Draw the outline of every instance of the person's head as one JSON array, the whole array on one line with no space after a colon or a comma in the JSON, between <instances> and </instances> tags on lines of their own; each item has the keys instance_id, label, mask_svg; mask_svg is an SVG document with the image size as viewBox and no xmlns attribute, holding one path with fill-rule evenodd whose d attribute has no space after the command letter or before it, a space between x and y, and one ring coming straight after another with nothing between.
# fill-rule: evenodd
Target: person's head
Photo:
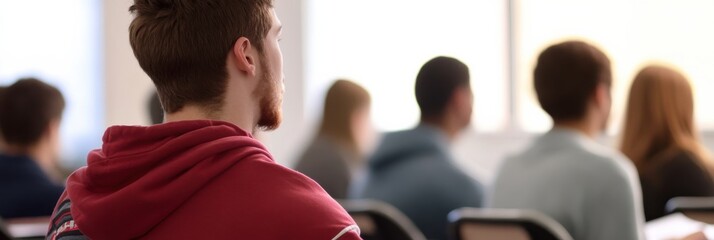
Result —
<instances>
[{"instance_id":1,"label":"person's head","mask_svg":"<svg viewBox=\"0 0 714 240\"><path fill-rule=\"evenodd\" d=\"M148 100L147 105L147 110L152 124L159 124L163 122L164 114L164 113L158 93L154 91L155 92L152 92Z\"/></svg>"},{"instance_id":2,"label":"person's head","mask_svg":"<svg viewBox=\"0 0 714 240\"><path fill-rule=\"evenodd\" d=\"M134 0L134 5L129 9L135 16L129 28L131 46L140 65L156 85L164 111L169 115L179 112L188 107L199 108L203 115L209 118L230 121L236 116L253 116L249 121L253 128L260 127L267 129L275 129L281 122L282 82L282 54L278 45L281 29L280 23L272 7L272 0Z\"/></svg>"},{"instance_id":3,"label":"person's head","mask_svg":"<svg viewBox=\"0 0 714 240\"><path fill-rule=\"evenodd\" d=\"M41 147L46 152L42 154L55 156L59 154L59 131L60 123L65 104L63 96L58 89L32 77L19 80L8 87L0 96L0 132L6 144L8 153L20 155L32 155L37 153L32 152ZM57 159L41 159L46 162Z\"/></svg>"},{"instance_id":4,"label":"person's head","mask_svg":"<svg viewBox=\"0 0 714 240\"><path fill-rule=\"evenodd\" d=\"M671 68L652 65L644 68L637 74L631 85L624 124L624 133L622 137L621 150L626 155L640 167L656 156L653 155L669 150L685 151L695 155L701 160L708 160L708 155L700 144L694 121L694 103L692 89L688 81L682 74Z\"/></svg>"},{"instance_id":5,"label":"person's head","mask_svg":"<svg viewBox=\"0 0 714 240\"><path fill-rule=\"evenodd\" d=\"M367 90L355 83L347 80L336 80L329 89L325 97L324 108L320 127L319 134L323 136L328 137L345 145L350 150L358 154L364 153L365 149L370 143L371 123L370 118L371 98Z\"/></svg>"},{"instance_id":6,"label":"person's head","mask_svg":"<svg viewBox=\"0 0 714 240\"><path fill-rule=\"evenodd\" d=\"M470 85L470 77L469 68L463 63L456 59L448 57L436 57L423 65L417 75L415 87L415 95L421 114L421 122L442 125L449 125L454 128L460 130L470 125L473 105L473 97Z\"/></svg>"},{"instance_id":7,"label":"person's head","mask_svg":"<svg viewBox=\"0 0 714 240\"><path fill-rule=\"evenodd\" d=\"M579 41L566 41L549 47L540 54L534 72L534 85L538 100L542 108L553 120L556 125L567 122L577 122L588 121L598 125L600 131L605 129L608 120L611 104L610 88L612 83L612 77L610 61L604 53L595 47L587 43Z\"/></svg>"}]
</instances>

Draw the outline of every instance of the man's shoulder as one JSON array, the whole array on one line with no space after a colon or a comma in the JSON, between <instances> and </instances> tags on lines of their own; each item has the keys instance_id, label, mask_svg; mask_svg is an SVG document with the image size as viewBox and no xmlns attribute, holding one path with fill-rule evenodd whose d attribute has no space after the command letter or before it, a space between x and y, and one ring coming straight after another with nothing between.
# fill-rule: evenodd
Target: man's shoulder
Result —
<instances>
[{"instance_id":1,"label":"man's shoulder","mask_svg":"<svg viewBox=\"0 0 714 240\"><path fill-rule=\"evenodd\" d=\"M595 170L601 170L600 174L604 175L603 177L607 176L625 178L636 176L637 171L632 161L623 154L615 149L601 145L594 145L584 149L582 155L587 160L586 164Z\"/></svg>"},{"instance_id":2,"label":"man's shoulder","mask_svg":"<svg viewBox=\"0 0 714 240\"><path fill-rule=\"evenodd\" d=\"M625 156L616 150L605 146L593 143L579 144L556 147L532 147L522 152L505 158L501 165L500 169L507 171L514 169L522 169L531 166L547 164L558 166L558 171L565 175L574 176L590 184L598 184L603 181L591 181L591 178L601 179L612 178L611 180L623 180L637 176L635 168L631 161Z\"/></svg>"},{"instance_id":3,"label":"man's shoulder","mask_svg":"<svg viewBox=\"0 0 714 240\"><path fill-rule=\"evenodd\" d=\"M229 173L229 175L250 174L252 179L241 179L241 181L251 181L251 189L256 192L247 192L242 194L256 194L257 198L262 199L262 205L271 208L264 214L280 216L280 223L291 229L296 230L293 234L308 236L329 236L335 239L358 239L359 229L350 216L340 204L331 197L314 181L303 174L271 161L265 161L258 159L253 159L233 167L238 173Z\"/></svg>"},{"instance_id":4,"label":"man's shoulder","mask_svg":"<svg viewBox=\"0 0 714 240\"><path fill-rule=\"evenodd\" d=\"M219 189L228 188L237 191L236 196L239 197L249 194L260 198L267 197L288 201L292 204L274 206L278 208L285 207L298 208L319 208L323 206L334 207L330 210L338 211L341 215L344 211L324 190L320 185L310 178L303 174L272 161L258 158L244 160L228 169L215 184L223 185Z\"/></svg>"},{"instance_id":5,"label":"man's shoulder","mask_svg":"<svg viewBox=\"0 0 714 240\"><path fill-rule=\"evenodd\" d=\"M308 177L301 173L280 164L267 157L258 155L258 156L243 159L231 167L229 171L238 172L241 174L224 174L223 177L231 178L238 177L249 177L258 180L267 181L267 183L279 182L283 185L292 186L303 186L312 187L314 181Z\"/></svg>"},{"instance_id":6,"label":"man's shoulder","mask_svg":"<svg viewBox=\"0 0 714 240\"><path fill-rule=\"evenodd\" d=\"M639 188L639 181L637 171L631 160L615 149L600 145L594 145L580 150L579 155L583 160L578 162L579 166L571 168L576 170L572 173L580 176L582 184L588 185L595 189L619 188L626 192L631 192L635 189Z\"/></svg>"}]
</instances>

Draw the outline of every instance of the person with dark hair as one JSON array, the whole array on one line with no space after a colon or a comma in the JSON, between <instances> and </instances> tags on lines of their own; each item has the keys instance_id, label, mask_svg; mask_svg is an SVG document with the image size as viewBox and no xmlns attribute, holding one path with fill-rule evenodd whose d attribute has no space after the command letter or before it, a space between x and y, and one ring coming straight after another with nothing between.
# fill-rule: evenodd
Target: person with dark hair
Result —
<instances>
[{"instance_id":1,"label":"person with dark hair","mask_svg":"<svg viewBox=\"0 0 714 240\"><path fill-rule=\"evenodd\" d=\"M154 91L150 96L150 97L147 104L147 109L151 122L152 125L159 124L163 122L164 114L163 108L162 108L160 100L158 93Z\"/></svg>"},{"instance_id":2,"label":"person with dark hair","mask_svg":"<svg viewBox=\"0 0 714 240\"><path fill-rule=\"evenodd\" d=\"M594 46L580 41L567 41L549 47L539 55L534 73L535 90L541 107L554 121L553 129L535 140L531 146L521 153L506 159L498 171L489 205L495 208L512 208L536 210L548 215L562 224L576 240L642 239L643 215L640 186L634 166L625 156L613 149L598 144L595 140L604 130L608 121L611 104L610 90L612 83L610 61L606 55Z\"/></svg>"},{"instance_id":3,"label":"person with dark hair","mask_svg":"<svg viewBox=\"0 0 714 240\"><path fill-rule=\"evenodd\" d=\"M351 181L363 167L364 160L371 137L370 111L371 99L366 89L356 83L346 80L337 80L330 87L325 97L322 119L318 132L313 141L304 152L296 164L295 170L305 174L320 184L334 199L346 199Z\"/></svg>"},{"instance_id":4,"label":"person with dark hair","mask_svg":"<svg viewBox=\"0 0 714 240\"><path fill-rule=\"evenodd\" d=\"M415 129L386 134L369 162L368 171L366 179L355 185L354 193L356 198L367 198L381 200L393 205L411 219L428 239L447 239L447 213L461 207L478 207L482 206L483 190L482 185L460 170L455 164L448 145L471 123L473 100L468 66L456 59L447 57L437 57L424 64L420 70L416 79L415 90L416 99L421 112L421 121Z\"/></svg>"},{"instance_id":5,"label":"person with dark hair","mask_svg":"<svg viewBox=\"0 0 714 240\"><path fill-rule=\"evenodd\" d=\"M283 88L283 65L279 41L282 27L270 0L134 0L130 10L135 16L129 27L130 43L139 64L156 86L165 114L165 123L151 126L111 126L104 134L102 148L89 153L87 166L76 171L67 179L67 190L56 205L47 239L266 239L359 239L359 229L347 212L316 183L304 175L276 163L266 147L252 136L258 131L275 129L280 125Z\"/></svg>"},{"instance_id":6,"label":"person with dark hair","mask_svg":"<svg viewBox=\"0 0 714 240\"><path fill-rule=\"evenodd\" d=\"M0 132L5 142L4 152L0 156L0 201L0 218L15 218L49 216L52 212L56 202L64 190L62 186L54 182L49 175L56 171L57 156L59 155L59 131L62 115L65 105L64 98L59 90L39 80L30 78L19 80L4 90L0 97Z\"/></svg>"}]
</instances>

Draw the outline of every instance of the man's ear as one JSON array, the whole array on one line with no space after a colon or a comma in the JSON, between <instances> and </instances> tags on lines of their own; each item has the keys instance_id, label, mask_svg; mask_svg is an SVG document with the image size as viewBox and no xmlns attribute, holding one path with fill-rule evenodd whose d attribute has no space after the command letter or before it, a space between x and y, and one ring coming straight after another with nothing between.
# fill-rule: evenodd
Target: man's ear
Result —
<instances>
[{"instance_id":1,"label":"man's ear","mask_svg":"<svg viewBox=\"0 0 714 240\"><path fill-rule=\"evenodd\" d=\"M47 126L46 133L47 136L52 137L59 136L60 133L61 119L57 118L56 119L52 119Z\"/></svg>"},{"instance_id":2,"label":"man's ear","mask_svg":"<svg viewBox=\"0 0 714 240\"><path fill-rule=\"evenodd\" d=\"M597 106L602 107L610 104L611 99L610 94L610 87L605 84L598 84L597 88L595 90L594 96L594 100L597 105Z\"/></svg>"},{"instance_id":3,"label":"man's ear","mask_svg":"<svg viewBox=\"0 0 714 240\"><path fill-rule=\"evenodd\" d=\"M256 60L255 52L251 43L248 39L244 37L240 37L236 42L233 47L233 51L232 52L235 59L235 63L238 70L250 76L256 76Z\"/></svg>"},{"instance_id":4,"label":"man's ear","mask_svg":"<svg viewBox=\"0 0 714 240\"><path fill-rule=\"evenodd\" d=\"M452 104L453 104L460 109L464 109L472 107L473 101L473 96L471 91L470 88L466 87L460 87L456 89L455 88L452 98Z\"/></svg>"}]
</instances>

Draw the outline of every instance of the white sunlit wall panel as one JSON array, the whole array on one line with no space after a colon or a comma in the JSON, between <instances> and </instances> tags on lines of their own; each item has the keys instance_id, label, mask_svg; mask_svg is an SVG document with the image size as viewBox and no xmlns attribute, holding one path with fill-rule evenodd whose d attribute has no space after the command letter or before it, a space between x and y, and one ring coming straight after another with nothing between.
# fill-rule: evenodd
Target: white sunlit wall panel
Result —
<instances>
[{"instance_id":1,"label":"white sunlit wall panel","mask_svg":"<svg viewBox=\"0 0 714 240\"><path fill-rule=\"evenodd\" d=\"M542 0L536 1L514 0L516 92L516 102L518 125L527 132L541 132L547 130L551 124L550 120L540 108L535 98L532 75L537 56L548 45L568 39L583 39L594 43L607 53L613 65L613 105L609 133L617 134L622 124L629 87L637 72L648 63L666 63L674 65L688 76L695 90L697 122L702 129L709 130L714 129L714 111L710 110L714 101L714 95L705 93L714 91L714 31L710 30L714 24L714 1L700 0L667 1L657 0L636 1L630 0L571 1L567 0Z\"/></svg>"},{"instance_id":2,"label":"white sunlit wall panel","mask_svg":"<svg viewBox=\"0 0 714 240\"><path fill-rule=\"evenodd\" d=\"M0 84L7 85L22 77L36 77L57 87L62 91L67 103L61 128L62 150L62 162L65 166L74 167L84 164L86 155L89 150L100 146L104 124L101 43L101 1L93 0L2 0L0 4Z\"/></svg>"},{"instance_id":3,"label":"white sunlit wall panel","mask_svg":"<svg viewBox=\"0 0 714 240\"><path fill-rule=\"evenodd\" d=\"M334 79L343 78L355 81L366 87L373 97L372 115L377 128L385 131L405 129L414 126L418 121L419 113L414 94L414 82L419 69L428 60L437 56L448 56L460 59L469 66L474 94L474 109L473 122L477 131L488 132L501 131L508 127L508 81L507 1L469 1L453 0L437 1L415 0L365 0L361 1L333 0L309 0L306 4L306 108L313 121L320 115L325 92Z\"/></svg>"}]
</instances>

